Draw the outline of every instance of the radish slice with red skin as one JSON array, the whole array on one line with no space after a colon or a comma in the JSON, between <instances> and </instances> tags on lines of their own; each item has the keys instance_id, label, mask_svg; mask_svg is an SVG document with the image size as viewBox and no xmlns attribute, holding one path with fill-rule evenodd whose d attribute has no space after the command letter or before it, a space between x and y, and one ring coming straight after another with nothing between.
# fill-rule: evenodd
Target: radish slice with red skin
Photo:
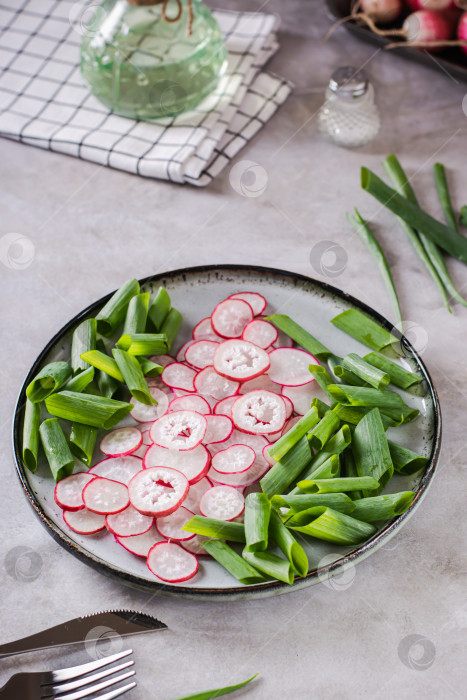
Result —
<instances>
[{"instance_id":1,"label":"radish slice with red skin","mask_svg":"<svg viewBox=\"0 0 467 700\"><path fill-rule=\"evenodd\" d=\"M289 419L292 415L294 411L294 406L292 402L288 397L283 394L281 394L281 398L282 398L285 404L286 410L286 418Z\"/></svg>"},{"instance_id":2,"label":"radish slice with red skin","mask_svg":"<svg viewBox=\"0 0 467 700\"><path fill-rule=\"evenodd\" d=\"M141 459L133 455L122 457L113 457L103 460L91 468L87 473L99 477L108 478L121 483L128 485L133 476L143 469L143 463Z\"/></svg>"},{"instance_id":3,"label":"radish slice with red skin","mask_svg":"<svg viewBox=\"0 0 467 700\"><path fill-rule=\"evenodd\" d=\"M141 446L143 439L142 432L135 427L125 427L112 430L105 435L101 441L100 445L100 449L102 453L110 457L116 457L127 456L133 453Z\"/></svg>"},{"instance_id":4,"label":"radish slice with red skin","mask_svg":"<svg viewBox=\"0 0 467 700\"><path fill-rule=\"evenodd\" d=\"M273 466L276 462L276 460L271 457L269 453L269 450L272 446L272 444L267 444L263 449L263 457L267 463L271 466Z\"/></svg>"},{"instance_id":5,"label":"radish slice with red skin","mask_svg":"<svg viewBox=\"0 0 467 700\"><path fill-rule=\"evenodd\" d=\"M165 541L158 532L154 526L144 534L124 537L115 536L117 542L129 552L135 555L146 559L150 550L156 543Z\"/></svg>"},{"instance_id":6,"label":"radish slice with red skin","mask_svg":"<svg viewBox=\"0 0 467 700\"><path fill-rule=\"evenodd\" d=\"M245 502L242 494L229 486L214 486L202 496L200 503L200 511L203 516L226 521L230 521L242 514L245 506Z\"/></svg>"},{"instance_id":7,"label":"radish slice with red skin","mask_svg":"<svg viewBox=\"0 0 467 700\"><path fill-rule=\"evenodd\" d=\"M95 477L88 482L83 489L82 495L84 504L89 511L99 514L105 515L118 513L126 509L130 503L127 486L118 481L102 477Z\"/></svg>"},{"instance_id":8,"label":"radish slice with red skin","mask_svg":"<svg viewBox=\"0 0 467 700\"><path fill-rule=\"evenodd\" d=\"M231 396L237 393L240 386L239 382L233 381L221 376L215 371L214 367L208 366L199 372L196 376L194 383L196 391L204 395L209 395L218 401Z\"/></svg>"},{"instance_id":9,"label":"radish slice with red skin","mask_svg":"<svg viewBox=\"0 0 467 700\"><path fill-rule=\"evenodd\" d=\"M207 477L203 477L200 481L195 483L190 486L188 493L183 505L189 510L197 514L200 514L199 505L201 499L205 492L212 488L212 484Z\"/></svg>"},{"instance_id":10,"label":"radish slice with red skin","mask_svg":"<svg viewBox=\"0 0 467 700\"><path fill-rule=\"evenodd\" d=\"M171 468L180 471L188 480L191 485L201 480L207 473L209 469L211 459L210 454L204 445L199 445L192 450L186 451L172 450L160 447L156 445L152 445L146 453L143 463L145 469L160 466Z\"/></svg>"},{"instance_id":11,"label":"radish slice with red skin","mask_svg":"<svg viewBox=\"0 0 467 700\"><path fill-rule=\"evenodd\" d=\"M265 434L277 432L283 428L286 420L286 408L282 397L272 392L258 390L239 397L234 404L232 408L232 419L235 427L241 431L254 434Z\"/></svg>"},{"instance_id":12,"label":"radish slice with red skin","mask_svg":"<svg viewBox=\"0 0 467 700\"><path fill-rule=\"evenodd\" d=\"M239 338L242 334L244 328L254 317L253 311L250 305L246 302L240 299L235 299L229 298L219 303L215 308L211 316L211 323L213 328L216 333L224 338Z\"/></svg>"},{"instance_id":13,"label":"radish slice with red skin","mask_svg":"<svg viewBox=\"0 0 467 700\"><path fill-rule=\"evenodd\" d=\"M166 354L167 355L159 355L149 356L149 360L154 363L160 366L165 367L170 364L176 362L175 358L171 356Z\"/></svg>"},{"instance_id":14,"label":"radish slice with red skin","mask_svg":"<svg viewBox=\"0 0 467 700\"><path fill-rule=\"evenodd\" d=\"M222 443L230 437L234 428L232 421L228 416L220 415L211 415L206 416L207 424L207 428L203 443L207 445L217 443Z\"/></svg>"},{"instance_id":15,"label":"radish slice with red skin","mask_svg":"<svg viewBox=\"0 0 467 700\"><path fill-rule=\"evenodd\" d=\"M109 531L116 536L121 537L126 537L144 534L151 529L154 524L154 518L150 516L144 515L137 511L131 504L127 508L119 513L106 516L106 526Z\"/></svg>"},{"instance_id":16,"label":"radish slice with red skin","mask_svg":"<svg viewBox=\"0 0 467 700\"><path fill-rule=\"evenodd\" d=\"M176 356L176 361L177 363L181 363L185 362L186 358L186 350L196 341L192 340L189 340L185 343L184 343L177 353Z\"/></svg>"},{"instance_id":17,"label":"radish slice with red skin","mask_svg":"<svg viewBox=\"0 0 467 700\"><path fill-rule=\"evenodd\" d=\"M130 414L134 420L141 423L152 422L166 413L169 403L169 399L166 393L162 391L157 387L148 384L149 392L153 399L157 400L157 403L150 406L142 403L133 397L131 397L130 401L133 405Z\"/></svg>"},{"instance_id":18,"label":"radish slice with red skin","mask_svg":"<svg viewBox=\"0 0 467 700\"><path fill-rule=\"evenodd\" d=\"M269 368L270 363L269 356L263 349L246 340L238 339L230 339L218 345L214 357L213 365L216 372L222 376L235 381L248 381L266 372Z\"/></svg>"},{"instance_id":19,"label":"radish slice with red skin","mask_svg":"<svg viewBox=\"0 0 467 700\"><path fill-rule=\"evenodd\" d=\"M293 348L294 344L293 340L287 335L278 329L278 338L273 344L273 348Z\"/></svg>"},{"instance_id":20,"label":"radish slice with red skin","mask_svg":"<svg viewBox=\"0 0 467 700\"><path fill-rule=\"evenodd\" d=\"M161 536L168 540L185 541L193 538L195 534L181 529L183 525L184 525L193 517L194 513L181 505L178 509L168 516L156 518L156 527Z\"/></svg>"},{"instance_id":21,"label":"radish slice with red skin","mask_svg":"<svg viewBox=\"0 0 467 700\"><path fill-rule=\"evenodd\" d=\"M194 537L189 540L183 541L180 542L180 546L186 550L198 556L210 556L208 552L201 545L205 542L212 539L212 538L206 536L198 535L194 535Z\"/></svg>"},{"instance_id":22,"label":"radish slice with red skin","mask_svg":"<svg viewBox=\"0 0 467 700\"><path fill-rule=\"evenodd\" d=\"M255 316L262 314L266 308L267 304L265 297L258 293L254 292L240 292L232 295L228 298L235 299L240 299L247 302L251 307Z\"/></svg>"},{"instance_id":23,"label":"radish slice with red skin","mask_svg":"<svg viewBox=\"0 0 467 700\"><path fill-rule=\"evenodd\" d=\"M217 472L211 468L208 473L208 478L215 484L229 486L236 489L243 489L257 482L266 474L270 467L270 466L264 457L261 455L256 457L255 461L251 467L244 472L233 474L222 474Z\"/></svg>"},{"instance_id":24,"label":"radish slice with red skin","mask_svg":"<svg viewBox=\"0 0 467 700\"><path fill-rule=\"evenodd\" d=\"M170 542L159 542L152 547L148 554L147 561L147 565L150 571L158 578L163 581L173 583L178 583L186 581L192 578L196 575L199 566L198 561L195 555L185 550L177 544Z\"/></svg>"},{"instance_id":25,"label":"radish slice with red skin","mask_svg":"<svg viewBox=\"0 0 467 700\"><path fill-rule=\"evenodd\" d=\"M243 339L252 343L263 349L269 348L278 338L278 331L272 324L267 321L260 319L255 319L244 327L242 335Z\"/></svg>"},{"instance_id":26,"label":"radish slice with red skin","mask_svg":"<svg viewBox=\"0 0 467 700\"><path fill-rule=\"evenodd\" d=\"M269 355L271 365L268 374L271 380L277 384L291 386L302 386L315 380L308 368L310 364L319 365L315 357L306 351L294 348L277 348L270 352Z\"/></svg>"},{"instance_id":27,"label":"radish slice with red skin","mask_svg":"<svg viewBox=\"0 0 467 700\"><path fill-rule=\"evenodd\" d=\"M188 494L189 484L185 475L175 469L157 466L143 470L134 477L128 486L130 501L134 508L144 515L159 517L172 513L180 506Z\"/></svg>"},{"instance_id":28,"label":"radish slice with red skin","mask_svg":"<svg viewBox=\"0 0 467 700\"><path fill-rule=\"evenodd\" d=\"M218 452L213 456L211 464L213 470L221 474L228 474L245 472L252 466L256 458L256 454L252 447L242 444L229 446L225 449Z\"/></svg>"},{"instance_id":29,"label":"radish slice with red skin","mask_svg":"<svg viewBox=\"0 0 467 700\"><path fill-rule=\"evenodd\" d=\"M216 415L225 415L230 417L231 413L231 409L233 405L237 398L237 395L225 398L217 403L214 407L213 413Z\"/></svg>"},{"instance_id":30,"label":"radish slice with red skin","mask_svg":"<svg viewBox=\"0 0 467 700\"><path fill-rule=\"evenodd\" d=\"M211 414L211 407L206 399L197 394L188 394L181 397L177 397L171 401L168 408L168 412L172 412L182 410L189 410L194 411L203 415L207 415Z\"/></svg>"},{"instance_id":31,"label":"radish slice with red skin","mask_svg":"<svg viewBox=\"0 0 467 700\"><path fill-rule=\"evenodd\" d=\"M169 365L165 368L161 376L162 380L168 387L172 388L181 389L188 392L194 392L195 388L193 382L196 376L196 371L185 364L177 362Z\"/></svg>"},{"instance_id":32,"label":"radish slice with red skin","mask_svg":"<svg viewBox=\"0 0 467 700\"><path fill-rule=\"evenodd\" d=\"M202 369L213 364L214 353L219 345L219 341L205 340L199 340L197 341L188 341L191 343L186 352L186 361L193 367L198 370Z\"/></svg>"},{"instance_id":33,"label":"radish slice with red skin","mask_svg":"<svg viewBox=\"0 0 467 700\"><path fill-rule=\"evenodd\" d=\"M194 328L192 334L193 340L204 340L202 339L217 341L221 341L224 339L217 334L214 330L212 326L210 317L206 317L199 322Z\"/></svg>"},{"instance_id":34,"label":"radish slice with red skin","mask_svg":"<svg viewBox=\"0 0 467 700\"><path fill-rule=\"evenodd\" d=\"M233 433L227 440L222 443L214 444L207 446L212 456L219 451L236 444L244 444L253 448L257 455L261 455L264 446L268 444L268 441L264 435L258 435L245 433L238 430L234 429Z\"/></svg>"},{"instance_id":35,"label":"radish slice with red skin","mask_svg":"<svg viewBox=\"0 0 467 700\"><path fill-rule=\"evenodd\" d=\"M190 450L201 444L204 438L207 427L207 423L206 416L194 411L185 410L169 413L155 421L150 431L150 436L153 442L161 447L183 451Z\"/></svg>"},{"instance_id":36,"label":"radish slice with red skin","mask_svg":"<svg viewBox=\"0 0 467 700\"><path fill-rule=\"evenodd\" d=\"M84 472L79 472L68 476L60 480L56 485L54 491L54 499L59 507L66 510L75 511L85 508L82 496L82 492L84 487L95 475Z\"/></svg>"},{"instance_id":37,"label":"radish slice with red skin","mask_svg":"<svg viewBox=\"0 0 467 700\"><path fill-rule=\"evenodd\" d=\"M103 515L92 512L86 509L80 509L82 510L73 511L67 510L63 512L63 518L66 523L75 533L83 535L89 535L97 533L105 529L105 516Z\"/></svg>"},{"instance_id":38,"label":"radish slice with red skin","mask_svg":"<svg viewBox=\"0 0 467 700\"><path fill-rule=\"evenodd\" d=\"M142 444L139 449L134 452L133 455L143 460L147 451L149 448L149 446Z\"/></svg>"},{"instance_id":39,"label":"radish slice with red skin","mask_svg":"<svg viewBox=\"0 0 467 700\"><path fill-rule=\"evenodd\" d=\"M305 415L310 410L312 401L314 398L318 398L326 402L329 400L324 393L324 392L315 380L305 385L295 387L283 386L282 391L283 398L288 398L292 403L296 414Z\"/></svg>"},{"instance_id":40,"label":"radish slice with red skin","mask_svg":"<svg viewBox=\"0 0 467 700\"><path fill-rule=\"evenodd\" d=\"M271 381L267 373L257 377L253 379L242 383L239 390L239 394L243 395L255 390L264 390L279 394L281 393L281 387Z\"/></svg>"},{"instance_id":41,"label":"radish slice with red skin","mask_svg":"<svg viewBox=\"0 0 467 700\"><path fill-rule=\"evenodd\" d=\"M156 388L167 396L170 400L172 397L172 390L164 384L160 376L155 377L146 377L147 384L149 388Z\"/></svg>"}]
</instances>

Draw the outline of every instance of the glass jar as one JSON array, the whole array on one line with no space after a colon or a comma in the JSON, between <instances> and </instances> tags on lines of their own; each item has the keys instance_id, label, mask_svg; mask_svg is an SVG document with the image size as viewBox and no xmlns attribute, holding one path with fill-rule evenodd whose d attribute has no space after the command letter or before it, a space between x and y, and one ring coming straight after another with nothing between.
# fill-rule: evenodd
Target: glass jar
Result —
<instances>
[{"instance_id":1,"label":"glass jar","mask_svg":"<svg viewBox=\"0 0 467 700\"><path fill-rule=\"evenodd\" d=\"M92 19L84 26L81 53L81 72L92 92L103 104L121 115L143 120L171 116L193 108L215 89L227 66L227 52L220 29L210 10L199 0L105 0L95 10Z\"/></svg>"}]
</instances>

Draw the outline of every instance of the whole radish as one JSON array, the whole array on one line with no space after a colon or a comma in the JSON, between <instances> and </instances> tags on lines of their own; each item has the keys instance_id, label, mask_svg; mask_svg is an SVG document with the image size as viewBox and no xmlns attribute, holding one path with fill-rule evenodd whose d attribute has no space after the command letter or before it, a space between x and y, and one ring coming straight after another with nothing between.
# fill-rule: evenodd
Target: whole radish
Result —
<instances>
[{"instance_id":1,"label":"whole radish","mask_svg":"<svg viewBox=\"0 0 467 700\"><path fill-rule=\"evenodd\" d=\"M385 24L393 22L398 17L402 10L402 0L361 0L360 6L362 11L370 17L377 23Z\"/></svg>"},{"instance_id":2,"label":"whole radish","mask_svg":"<svg viewBox=\"0 0 467 700\"><path fill-rule=\"evenodd\" d=\"M458 25L457 34L457 38L460 40L467 40L467 12L464 12L462 15ZM463 45L465 46L461 46L462 51L467 54L467 45Z\"/></svg>"},{"instance_id":3,"label":"whole radish","mask_svg":"<svg viewBox=\"0 0 467 700\"><path fill-rule=\"evenodd\" d=\"M455 6L454 0L405 0L405 3L409 9L413 11L422 10L444 11L445 10L450 9Z\"/></svg>"},{"instance_id":4,"label":"whole radish","mask_svg":"<svg viewBox=\"0 0 467 700\"><path fill-rule=\"evenodd\" d=\"M421 48L430 48L430 44L437 41L445 41L451 38L452 30L452 26L448 19L441 13L428 10L420 10L409 15L405 20L402 28L406 33L407 43L416 45ZM431 47L434 51L436 47Z\"/></svg>"}]
</instances>

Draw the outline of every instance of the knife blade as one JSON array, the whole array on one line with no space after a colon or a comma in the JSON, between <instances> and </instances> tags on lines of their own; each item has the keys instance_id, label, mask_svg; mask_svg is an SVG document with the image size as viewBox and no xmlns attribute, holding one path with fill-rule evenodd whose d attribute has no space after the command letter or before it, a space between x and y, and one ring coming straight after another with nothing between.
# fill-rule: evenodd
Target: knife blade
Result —
<instances>
[{"instance_id":1,"label":"knife blade","mask_svg":"<svg viewBox=\"0 0 467 700\"><path fill-rule=\"evenodd\" d=\"M60 646L66 646L87 642L95 642L105 638L109 640L114 632L116 636L125 636L167 629L167 625L148 614L127 610L110 610L91 614L73 619L15 641L0 645L0 659L13 655Z\"/></svg>"}]
</instances>

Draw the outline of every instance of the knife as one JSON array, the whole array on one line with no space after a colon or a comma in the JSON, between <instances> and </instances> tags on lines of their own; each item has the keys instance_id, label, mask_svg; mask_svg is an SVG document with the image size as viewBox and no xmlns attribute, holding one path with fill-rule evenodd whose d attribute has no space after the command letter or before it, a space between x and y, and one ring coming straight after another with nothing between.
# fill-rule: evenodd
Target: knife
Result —
<instances>
[{"instance_id":1,"label":"knife","mask_svg":"<svg viewBox=\"0 0 467 700\"><path fill-rule=\"evenodd\" d=\"M17 654L60 646L70 645L82 643L96 642L101 638L104 630L108 641L110 633L114 631L116 635L125 636L167 629L166 625L155 618L145 613L126 610L111 610L91 614L73 619L42 631L15 641L0 645L0 659Z\"/></svg>"}]
</instances>

